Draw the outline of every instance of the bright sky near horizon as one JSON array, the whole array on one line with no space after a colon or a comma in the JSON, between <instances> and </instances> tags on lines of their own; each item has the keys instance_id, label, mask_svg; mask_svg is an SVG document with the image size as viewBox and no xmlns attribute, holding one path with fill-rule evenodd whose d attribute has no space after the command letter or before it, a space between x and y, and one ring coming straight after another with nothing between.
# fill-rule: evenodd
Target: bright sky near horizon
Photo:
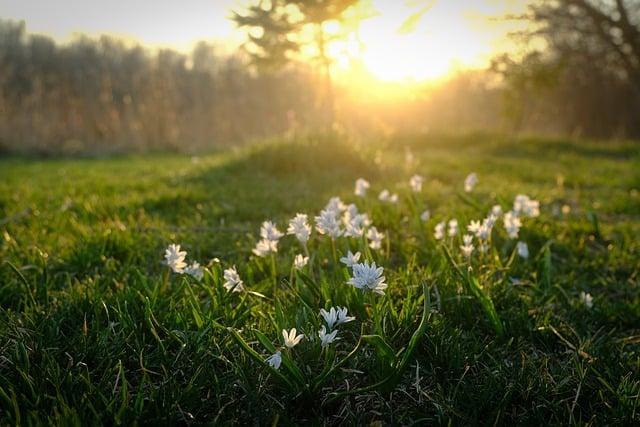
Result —
<instances>
[{"instance_id":1,"label":"bright sky near horizon","mask_svg":"<svg viewBox=\"0 0 640 427\"><path fill-rule=\"evenodd\" d=\"M439 0L425 13L414 31L408 34L401 34L397 31L404 21L428 1L408 0L371 0L378 14L362 23L359 38L365 48L357 53L367 68L377 77L384 80L423 79L443 77L453 68L475 67L484 65L495 48L496 41L503 39L505 28L489 24L487 18L506 12L504 6L510 0ZM56 0L0 0L0 14L4 19L25 20L29 32L49 35L60 41L70 40L74 34L83 33L90 35L108 34L138 41L150 47L168 47L187 51L199 40L217 40L232 46L240 44L244 36L229 19L232 9L240 10L247 0Z\"/></svg>"},{"instance_id":2,"label":"bright sky near horizon","mask_svg":"<svg viewBox=\"0 0 640 427\"><path fill-rule=\"evenodd\" d=\"M231 9L242 4L239 0L54 0L0 0L0 16L6 19L25 20L29 32L46 34L62 41L67 41L76 33L83 33L91 35L108 34L136 40L152 47L164 46L188 51L198 40L218 40L236 42L241 40L232 22L228 19Z\"/></svg>"}]
</instances>

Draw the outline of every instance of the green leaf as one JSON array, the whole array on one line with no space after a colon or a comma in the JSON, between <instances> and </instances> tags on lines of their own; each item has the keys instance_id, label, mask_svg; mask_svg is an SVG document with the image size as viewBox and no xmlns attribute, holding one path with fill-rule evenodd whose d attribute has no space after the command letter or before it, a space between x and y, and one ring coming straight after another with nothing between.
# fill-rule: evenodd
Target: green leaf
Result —
<instances>
[{"instance_id":1,"label":"green leaf","mask_svg":"<svg viewBox=\"0 0 640 427\"><path fill-rule=\"evenodd\" d=\"M398 363L394 372L380 381L372 385L356 389L353 389L338 393L334 393L323 403L327 404L332 402L341 397L351 394L360 394L375 390L386 389L393 387L400 381L412 357L415 350L426 332L428 325L428 321L430 306L430 300L426 283L423 283L423 292L424 296L423 313L420 323L410 340L407 349L399 363Z\"/></svg>"},{"instance_id":2,"label":"green leaf","mask_svg":"<svg viewBox=\"0 0 640 427\"><path fill-rule=\"evenodd\" d=\"M386 342L382 336L378 335L362 335L362 340L371 345L375 347L378 353L378 356L392 367L396 362L396 354L392 347Z\"/></svg>"},{"instance_id":3,"label":"green leaf","mask_svg":"<svg viewBox=\"0 0 640 427\"><path fill-rule=\"evenodd\" d=\"M552 271L551 248L550 250L551 243L549 242L544 248L542 264L542 283L545 290L550 289L552 281Z\"/></svg>"},{"instance_id":4,"label":"green leaf","mask_svg":"<svg viewBox=\"0 0 640 427\"><path fill-rule=\"evenodd\" d=\"M423 311L420 323L418 327L410 339L409 344L395 372L396 381L400 381L403 374L410 361L415 350L425 334L427 329L431 303L430 298L429 291L426 283L423 283L423 293L424 297L423 306Z\"/></svg>"},{"instance_id":5,"label":"green leaf","mask_svg":"<svg viewBox=\"0 0 640 427\"><path fill-rule=\"evenodd\" d=\"M493 328L497 335L502 336L504 333L504 328L496 309L490 296L486 290L481 287L476 277L469 275L465 275L457 264L456 264L447 247L443 245L442 248L447 259L462 280L469 292L477 299L488 318Z\"/></svg>"},{"instance_id":6,"label":"green leaf","mask_svg":"<svg viewBox=\"0 0 640 427\"><path fill-rule=\"evenodd\" d=\"M239 334L236 330L230 328L229 331L232 337L244 352L257 362L270 371L272 375L280 380L284 384L288 387L291 392L296 393L298 388L292 383L278 370L270 366L261 355L251 348L246 342Z\"/></svg>"},{"instance_id":7,"label":"green leaf","mask_svg":"<svg viewBox=\"0 0 640 427\"><path fill-rule=\"evenodd\" d=\"M307 383L303 373L291 359L286 352L281 352L282 363L285 368L293 377L300 386L305 387ZM278 350L276 348L272 343L263 333L257 330L254 330L254 333L257 339L269 352L274 353Z\"/></svg>"},{"instance_id":8,"label":"green leaf","mask_svg":"<svg viewBox=\"0 0 640 427\"><path fill-rule=\"evenodd\" d=\"M504 329L503 325L491 298L487 292L481 287L476 277L471 277L467 282L472 295L479 301L483 310L487 316L494 330L498 336L502 336L504 333Z\"/></svg>"}]
</instances>

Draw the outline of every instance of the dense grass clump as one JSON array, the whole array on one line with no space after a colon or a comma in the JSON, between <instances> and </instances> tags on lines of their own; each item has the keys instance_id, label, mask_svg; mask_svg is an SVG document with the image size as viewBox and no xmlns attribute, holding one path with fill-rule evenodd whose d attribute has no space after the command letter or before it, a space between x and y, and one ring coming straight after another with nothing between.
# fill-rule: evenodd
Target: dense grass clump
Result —
<instances>
[{"instance_id":1,"label":"dense grass clump","mask_svg":"<svg viewBox=\"0 0 640 427\"><path fill-rule=\"evenodd\" d=\"M510 139L481 135L465 137L406 137L365 144L347 144L331 138L270 142L198 157L164 156L45 161L17 159L0 160L0 422L4 424L130 424L136 420L151 424L211 423L444 424L635 424L640 422L640 172L640 151L634 143ZM331 237L317 233L315 218L333 196L353 204L371 220L361 237ZM277 236L277 253L254 254L262 222L269 219L283 233L297 212L306 213L314 231L305 246L292 235ZM364 292L347 283L357 272L340 261L349 251L362 254L359 261L383 266L386 288ZM173 272L162 260L166 247L179 243L189 263L196 261L202 265L202 278ZM522 226L511 237L506 216L521 193L539 202L539 214L517 214ZM489 218L495 205L501 208L486 240L462 238L472 221ZM338 325L328 324L319 311L343 306L354 319ZM281 331L294 329L305 338L288 348ZM354 195L354 183L361 177L371 183L364 198ZM478 175L477 186L465 193L464 180L472 171ZM321 345L320 331L337 331L337 340ZM233 265L242 283L241 293L229 285ZM294 268L296 255L309 256L305 266ZM349 209L336 205L340 222ZM383 238L365 234L375 226Z\"/></svg>"}]
</instances>

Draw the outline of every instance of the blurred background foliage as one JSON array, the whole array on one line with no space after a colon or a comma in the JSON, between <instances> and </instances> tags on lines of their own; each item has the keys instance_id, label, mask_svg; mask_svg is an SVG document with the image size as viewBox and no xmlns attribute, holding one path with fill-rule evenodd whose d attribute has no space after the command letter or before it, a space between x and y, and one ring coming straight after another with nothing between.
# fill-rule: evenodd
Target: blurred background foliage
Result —
<instances>
[{"instance_id":1,"label":"blurred background foliage","mask_svg":"<svg viewBox=\"0 0 640 427\"><path fill-rule=\"evenodd\" d=\"M166 49L154 50L106 36L95 39L78 35L72 42L61 44L46 36L29 33L24 22L0 20L0 152L30 154L85 154L151 151L203 151L252 139L330 130L362 139L397 133L436 131L456 132L481 131L609 138L640 138L640 0L534 0L522 15L496 18L528 21L527 29L514 35L522 48L516 52L497 53L488 70L462 70L436 83L394 84L376 91L365 85L331 79L331 60L323 47L328 40L323 31L328 21L340 22L355 1L336 2L279 0L251 7L234 15L235 23L250 34L247 45L229 54L213 43L201 42L188 54ZM301 50L300 42L290 35L306 25L317 29L312 40L316 48L316 61L304 61L289 53ZM296 5L298 13L285 13ZM424 6L418 13L429 13ZM415 55L430 55L426 50Z\"/></svg>"}]
</instances>

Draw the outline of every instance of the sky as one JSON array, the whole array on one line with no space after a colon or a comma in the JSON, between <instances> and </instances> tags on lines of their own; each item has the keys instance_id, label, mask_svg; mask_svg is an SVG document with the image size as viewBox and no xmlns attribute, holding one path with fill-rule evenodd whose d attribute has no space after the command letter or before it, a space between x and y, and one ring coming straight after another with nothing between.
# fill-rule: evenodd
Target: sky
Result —
<instances>
[{"instance_id":1,"label":"sky","mask_svg":"<svg viewBox=\"0 0 640 427\"><path fill-rule=\"evenodd\" d=\"M240 38L228 18L231 9L243 3L236 0L0 0L0 16L6 19L25 20L29 32L48 34L61 41L69 40L74 33L83 33L91 35L108 34L136 40L153 47L171 47L187 51L197 40L220 40L238 42Z\"/></svg>"},{"instance_id":2,"label":"sky","mask_svg":"<svg viewBox=\"0 0 640 427\"><path fill-rule=\"evenodd\" d=\"M453 69L484 66L503 38L507 29L489 22L486 17L506 12L505 5L511 0L371 0L378 14L364 21L360 26L358 47L342 46L342 52L358 55L367 68L379 79L393 81L408 79L434 79L445 75ZM24 20L29 32L49 35L62 42L70 40L77 33L92 35L107 34L137 41L150 47L169 47L184 51L189 51L198 40L220 41L231 48L240 44L244 38L229 19L232 10L240 10L248 0L0 0L0 16L5 19ZM431 7L424 13L411 33L402 34L398 30L410 15L433 2Z\"/></svg>"}]
</instances>

